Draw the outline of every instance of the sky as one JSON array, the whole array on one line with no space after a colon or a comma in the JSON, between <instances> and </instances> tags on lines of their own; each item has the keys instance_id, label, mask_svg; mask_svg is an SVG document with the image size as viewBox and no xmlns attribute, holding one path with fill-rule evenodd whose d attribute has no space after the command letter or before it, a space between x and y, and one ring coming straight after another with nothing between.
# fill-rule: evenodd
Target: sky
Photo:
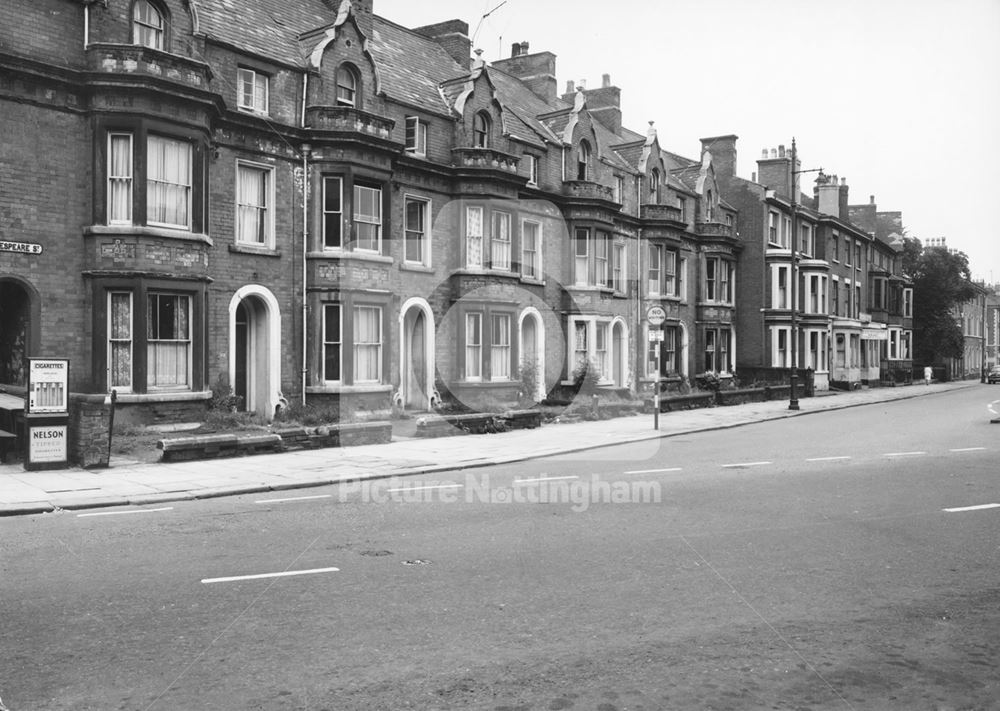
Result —
<instances>
[{"instance_id":1,"label":"sky","mask_svg":"<svg viewBox=\"0 0 1000 711\"><path fill-rule=\"evenodd\" d=\"M1000 283L1000 228L992 209L1000 198L1000 0L591 0L436 0L428 4L405 0L374 0L374 13L409 28L456 18L466 21L486 62L510 56L512 42L529 41L531 52L554 52L559 93L571 79L598 88L605 72L620 89L624 125L642 134L653 120L663 149L699 159L701 137L737 134L738 175L750 179L762 150L796 142L802 166L848 178L850 204L868 203L872 194L881 211L900 211L908 235L922 239L941 237L968 255L973 278ZM813 175L804 175L802 191L810 195Z\"/></svg>"}]
</instances>

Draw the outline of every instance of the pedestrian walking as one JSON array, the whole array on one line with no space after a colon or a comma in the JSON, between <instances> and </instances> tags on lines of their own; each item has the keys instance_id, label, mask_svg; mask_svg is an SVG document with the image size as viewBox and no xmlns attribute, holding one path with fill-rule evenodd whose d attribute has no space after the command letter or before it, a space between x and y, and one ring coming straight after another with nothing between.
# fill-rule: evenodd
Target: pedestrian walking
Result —
<instances>
[{"instance_id":1,"label":"pedestrian walking","mask_svg":"<svg viewBox=\"0 0 1000 711\"><path fill-rule=\"evenodd\" d=\"M925 384L929 386L932 378L933 372L931 366L925 366L923 373L924 377Z\"/></svg>"}]
</instances>

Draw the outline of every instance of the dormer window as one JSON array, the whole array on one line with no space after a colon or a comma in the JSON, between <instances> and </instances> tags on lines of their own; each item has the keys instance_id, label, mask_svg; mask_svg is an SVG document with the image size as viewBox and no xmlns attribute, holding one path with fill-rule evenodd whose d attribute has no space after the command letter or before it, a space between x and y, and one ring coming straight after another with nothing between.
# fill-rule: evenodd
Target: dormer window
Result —
<instances>
[{"instance_id":1,"label":"dormer window","mask_svg":"<svg viewBox=\"0 0 1000 711\"><path fill-rule=\"evenodd\" d=\"M652 204L658 204L660 201L660 186L661 184L660 173L657 168L653 168L649 176L649 199Z\"/></svg>"},{"instance_id":2,"label":"dormer window","mask_svg":"<svg viewBox=\"0 0 1000 711\"><path fill-rule=\"evenodd\" d=\"M357 100L357 92L358 80L355 72L350 66L342 65L338 68L337 75L337 88L336 101L337 105L355 107Z\"/></svg>"},{"instance_id":3,"label":"dormer window","mask_svg":"<svg viewBox=\"0 0 1000 711\"><path fill-rule=\"evenodd\" d=\"M133 7L133 43L139 45L160 50L164 50L164 41L165 23L163 14L148 0L137 0Z\"/></svg>"},{"instance_id":4,"label":"dormer window","mask_svg":"<svg viewBox=\"0 0 1000 711\"><path fill-rule=\"evenodd\" d=\"M488 148L490 135L491 121L489 115L485 112L481 112L476 113L473 120L473 145L477 148Z\"/></svg>"},{"instance_id":5,"label":"dormer window","mask_svg":"<svg viewBox=\"0 0 1000 711\"><path fill-rule=\"evenodd\" d=\"M578 162L577 179L583 181L590 179L590 171L591 149L589 143L585 140L581 140L578 151Z\"/></svg>"}]
</instances>

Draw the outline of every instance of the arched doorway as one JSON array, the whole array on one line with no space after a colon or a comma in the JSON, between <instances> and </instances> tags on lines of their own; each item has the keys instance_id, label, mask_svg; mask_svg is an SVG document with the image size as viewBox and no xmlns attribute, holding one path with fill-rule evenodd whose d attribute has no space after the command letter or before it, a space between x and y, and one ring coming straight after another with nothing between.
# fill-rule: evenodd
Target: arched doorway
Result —
<instances>
[{"instance_id":1,"label":"arched doorway","mask_svg":"<svg viewBox=\"0 0 1000 711\"><path fill-rule=\"evenodd\" d=\"M0 383L21 386L26 385L26 377L28 358L38 350L38 301L32 298L33 294L20 280L0 278Z\"/></svg>"},{"instance_id":2,"label":"arched doorway","mask_svg":"<svg viewBox=\"0 0 1000 711\"><path fill-rule=\"evenodd\" d=\"M530 307L523 312L520 317L519 340L520 366L522 374L525 368L534 368L535 390L534 396L537 401L541 401L547 393L545 376L544 326L539 313L536 308Z\"/></svg>"},{"instance_id":3,"label":"arched doorway","mask_svg":"<svg viewBox=\"0 0 1000 711\"><path fill-rule=\"evenodd\" d=\"M233 298L230 305L230 346L229 367L230 381L235 395L241 397L243 410L255 412L268 419L272 418L281 399L280 360L280 315L276 301L270 291L262 287L243 287Z\"/></svg>"},{"instance_id":4,"label":"arched doorway","mask_svg":"<svg viewBox=\"0 0 1000 711\"><path fill-rule=\"evenodd\" d=\"M400 313L400 332L401 336L399 400L405 409L427 410L431 409L431 397L434 392L434 338L435 328L433 314L428 303L421 298L414 298L407 301L403 306Z\"/></svg>"}]
</instances>

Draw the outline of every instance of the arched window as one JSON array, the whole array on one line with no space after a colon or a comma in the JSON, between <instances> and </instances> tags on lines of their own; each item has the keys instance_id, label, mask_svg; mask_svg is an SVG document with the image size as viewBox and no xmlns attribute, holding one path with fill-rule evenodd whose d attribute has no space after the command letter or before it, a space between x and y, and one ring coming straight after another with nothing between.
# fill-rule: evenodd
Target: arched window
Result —
<instances>
[{"instance_id":1,"label":"arched window","mask_svg":"<svg viewBox=\"0 0 1000 711\"><path fill-rule=\"evenodd\" d=\"M473 122L473 146L479 148L489 148L491 121L489 115L482 111L475 114Z\"/></svg>"},{"instance_id":2,"label":"arched window","mask_svg":"<svg viewBox=\"0 0 1000 711\"><path fill-rule=\"evenodd\" d=\"M357 75L353 68L345 64L340 66L337 71L337 75L336 104L340 106L349 106L353 107L357 105L357 98L358 80Z\"/></svg>"},{"instance_id":3,"label":"arched window","mask_svg":"<svg viewBox=\"0 0 1000 711\"><path fill-rule=\"evenodd\" d=\"M591 149L587 140L581 140L578 151L578 165L577 180L590 180L590 171Z\"/></svg>"},{"instance_id":4,"label":"arched window","mask_svg":"<svg viewBox=\"0 0 1000 711\"><path fill-rule=\"evenodd\" d=\"M166 26L164 16L159 9L148 0L137 0L133 7L133 43L147 47L160 50L164 50L164 37Z\"/></svg>"},{"instance_id":5,"label":"arched window","mask_svg":"<svg viewBox=\"0 0 1000 711\"><path fill-rule=\"evenodd\" d=\"M649 199L652 204L658 204L660 201L660 188L661 182L660 173L657 168L653 168L649 176Z\"/></svg>"}]
</instances>

